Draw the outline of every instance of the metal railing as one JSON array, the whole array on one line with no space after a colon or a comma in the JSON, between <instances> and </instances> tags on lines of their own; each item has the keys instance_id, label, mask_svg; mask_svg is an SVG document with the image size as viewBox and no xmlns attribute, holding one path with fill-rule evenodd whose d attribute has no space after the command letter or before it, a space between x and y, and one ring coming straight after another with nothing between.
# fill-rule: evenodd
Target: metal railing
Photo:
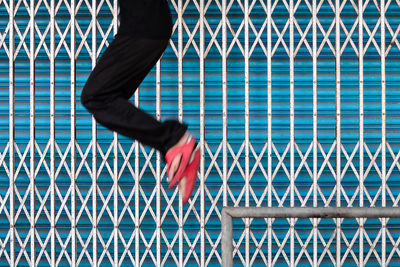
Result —
<instances>
[{"instance_id":1,"label":"metal railing","mask_svg":"<svg viewBox=\"0 0 400 267\"><path fill-rule=\"evenodd\" d=\"M233 266L233 218L400 218L400 207L230 207L224 206L221 211L221 225L222 239L221 243L222 253L222 267L229 267Z\"/></svg>"}]
</instances>

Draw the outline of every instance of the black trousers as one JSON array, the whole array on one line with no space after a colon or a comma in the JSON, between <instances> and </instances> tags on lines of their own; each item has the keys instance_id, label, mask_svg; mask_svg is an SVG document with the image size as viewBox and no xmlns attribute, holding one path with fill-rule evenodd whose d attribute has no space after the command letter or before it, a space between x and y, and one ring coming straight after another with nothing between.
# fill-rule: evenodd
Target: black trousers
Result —
<instances>
[{"instance_id":1,"label":"black trousers","mask_svg":"<svg viewBox=\"0 0 400 267\"><path fill-rule=\"evenodd\" d=\"M163 163L165 155L169 148L177 143L187 130L188 125L177 120L167 120L160 122L154 117L140 109L133 104L129 100L146 76L157 62L162 55L168 44L169 39L156 39L138 38L127 35L116 34L114 38L98 61L90 75L82 91L81 98L82 105L93 115L97 122L105 127L129 138L134 139L161 152Z\"/></svg>"}]
</instances>

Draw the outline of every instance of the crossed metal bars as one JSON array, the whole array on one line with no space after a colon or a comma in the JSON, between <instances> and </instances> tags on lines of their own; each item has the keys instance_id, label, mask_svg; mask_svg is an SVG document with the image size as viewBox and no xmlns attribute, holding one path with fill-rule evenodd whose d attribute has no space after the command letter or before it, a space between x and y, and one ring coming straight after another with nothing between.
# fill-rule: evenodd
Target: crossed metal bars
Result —
<instances>
[{"instance_id":1,"label":"crossed metal bars","mask_svg":"<svg viewBox=\"0 0 400 267\"><path fill-rule=\"evenodd\" d=\"M221 243L222 265L224 267L229 267L233 266L232 244L233 242L233 224L232 219L233 217L238 218L400 218L400 207L230 207L224 206L221 211L221 225L222 239Z\"/></svg>"},{"instance_id":2,"label":"crossed metal bars","mask_svg":"<svg viewBox=\"0 0 400 267\"><path fill-rule=\"evenodd\" d=\"M2 35L0 45L9 56L9 141L1 155L0 164L9 177L9 189L0 200L2 213L7 214L11 229L1 241L0 256L13 266L25 261L33 266L46 260L53 265L58 262L69 261L73 267L85 259L95 266L107 261L115 263L131 260L138 266L148 259L158 265L169 260L183 266L188 260L198 260L200 266L206 266L218 253L219 236L210 235L206 227L219 212L217 203L222 201L225 205L230 201L248 206L253 202L284 205L299 198L302 205L318 205L320 195L324 205L354 205L358 197L361 205L374 206L380 201L384 205L398 205L400 196L393 192L389 182L399 165L399 155L390 139L386 137L386 61L398 58L394 48L400 48L399 37L400 27L388 20L391 5L400 7L400 1L382 0L326 0L238 1L243 12L243 22L237 30L231 26L232 1L215 1L215 5L203 0L193 1L198 9L199 22L193 28L186 23L187 1L171 1L176 9L176 41L171 41L171 48L178 62L179 119L183 118L184 61L189 48L193 46L198 53L200 84L200 138L203 149L199 189L190 201L189 209L185 212L181 204L175 211L172 204L176 194L169 198L160 182L163 176L159 154L153 163L153 152L147 154L138 143L134 143L128 153L123 150L116 133L109 147L105 150L98 144L96 120L92 120L92 142L85 148L77 140L75 126L76 60L85 46L94 65L108 34L117 30L117 1L72 1L66 4L70 17L70 26L65 29L56 22L62 1L9 1L1 2L9 14L9 24ZM359 122L359 136L356 147L350 149L342 140L341 121L341 85L346 81L341 75L340 63L344 52L350 48L358 58ZM294 90L298 52L305 47L309 53L306 58L313 61L312 105L313 135L307 151L300 150L295 139L296 121ZM337 66L335 75L336 103L336 137L327 150L318 140L318 58L318 56L333 55ZM252 70L250 63L258 48L265 52L267 75L267 141L260 152L255 148L250 133L251 110L250 99ZM229 75L229 58L236 46L243 53L245 90L244 97L245 137L238 151L232 147L228 137ZM277 149L273 128L274 85L277 81L273 73L273 65L276 55L284 55L290 63L290 141L282 152ZM214 151L205 132L205 105L211 105L205 99L207 67L206 63L214 46L220 51L222 83L222 139ZM57 85L55 67L55 62L63 46L70 53L71 125L71 139L67 150L63 152L56 137L55 89ZM374 152L364 134L365 94L364 85L368 83L364 59L375 52L379 56L382 68L376 70L380 77L375 81L381 86L381 138L379 146ZM35 137L35 58L41 48L50 61L50 137L45 149L41 149ZM30 91L30 143L24 147L15 136L15 92L19 85L15 72L14 60L27 51L29 35ZM149 197L141 188L141 173L148 168L154 173L155 188ZM127 198L120 189L120 174L129 168L135 185ZM312 183L307 194L297 192L297 175L304 170L308 171ZM109 6L114 19L105 32L97 19L100 15L99 10L103 6ZM194 239L187 238L184 226L189 215L198 219L199 233ZM239 195L232 194L230 175L237 169L243 176L244 185ZM63 211L67 213L72 226L67 238L63 238L56 226ZM319 177L330 172L335 181L335 187L327 196L321 191ZM369 193L366 178L374 170L382 180L377 194ZM264 175L267 185L261 196L253 193L251 179L256 175ZM206 15L213 5L220 9L221 22L215 29L211 27ZM50 183L43 198L35 184L37 174L45 175L47 169ZM342 183L343 176L352 171L359 189L352 195ZM142 231L141 222L148 214L157 225L155 235L148 235ZM127 214L134 227L134 234L127 236L122 235L119 220ZM67 193L60 193L58 176L61 171L66 171L70 177L71 184ZM86 194L80 188L80 173L87 171L92 179L91 190ZM279 172L287 175L289 185L284 193L275 188L275 178ZM161 66L157 64L157 117L161 118ZM86 2L92 19L86 31L78 16ZM179 230L171 236L165 233L162 226L166 218L175 220ZM49 23L45 30L35 21L36 11L49 12ZM29 27L20 28L15 15L26 9L30 17ZM222 188L215 197L210 186L213 171L219 174ZM88 217L93 227L88 238L81 234L79 222ZM114 188L109 192L97 181L107 170ZM39 217L47 218L48 233L43 236L36 230ZM386 223L382 223L382 244L400 243L390 240ZM27 189L18 185L24 170L29 173L31 184ZM354 19L349 23L342 19L341 12L347 6L351 7ZM261 30L253 26L260 11L265 13L265 20ZM333 13L326 24L319 14L325 5ZM290 247L296 242L295 221L290 220ZM290 18L281 25L274 20L283 13L277 7L284 7L285 13ZM98 227L99 221L108 221L114 227L111 233ZM31 232L25 237L16 222L30 224ZM296 12L301 5L306 5L309 14L302 17ZM252 232L246 226L244 242L248 248ZM133 246L138 251L143 241L148 249L143 253L133 253ZM384 248L381 257L382 266L390 261L391 256L386 257ZM364 16L370 6L373 10L366 15L378 18L371 23ZM360 220L360 251L362 251L363 225ZM144 156L147 162L141 170L139 156ZM122 155L125 164L118 170L118 159ZM119 197L123 201L124 209L118 213ZM341 260L339 241L335 260ZM162 253L161 246L166 243L169 249L167 253ZM192 248L186 255L183 251L186 244ZM163 198L169 203L165 208L161 205ZM397 244L391 252L400 254ZM243 262L249 263L249 249ZM302 161L299 167L294 164L299 157ZM244 166L238 161L242 157L246 158ZM139 105L139 96L135 94L135 104ZM118 253L122 245L124 250L122 256ZM212 247L210 254L206 248L207 244ZM59 209L56 205L58 199L62 203ZM264 3L257 9L255 2ZM291 254L290 265L296 260ZM267 38L262 37L261 32L266 31ZM301 35L301 41L296 41L296 35ZM318 166L318 159L323 159L322 165ZM343 238L339 229L337 239ZM30 165L26 165L30 151ZM172 249L179 246L179 254ZM98 211L99 202L104 208ZM40 41L36 46L35 35ZM278 166L271 164L278 159ZM66 36L71 38L70 47ZM9 155L9 166L5 163ZM62 252L56 254L59 246ZM239 37L244 33L244 41ZM312 224L317 227L316 219ZM142 212L139 207L144 204ZM195 208L198 203L200 211Z\"/></svg>"}]
</instances>

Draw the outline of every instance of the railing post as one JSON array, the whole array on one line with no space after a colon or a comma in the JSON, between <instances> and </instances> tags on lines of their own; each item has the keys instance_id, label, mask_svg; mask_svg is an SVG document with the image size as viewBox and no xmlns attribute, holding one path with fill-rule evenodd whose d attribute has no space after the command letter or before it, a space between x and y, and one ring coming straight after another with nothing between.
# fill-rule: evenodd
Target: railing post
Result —
<instances>
[{"instance_id":1,"label":"railing post","mask_svg":"<svg viewBox=\"0 0 400 267\"><path fill-rule=\"evenodd\" d=\"M227 211L226 207L223 207L221 211L221 221L222 243L221 242L222 249L222 267L232 267L233 265L233 229L232 218L228 212Z\"/></svg>"}]
</instances>

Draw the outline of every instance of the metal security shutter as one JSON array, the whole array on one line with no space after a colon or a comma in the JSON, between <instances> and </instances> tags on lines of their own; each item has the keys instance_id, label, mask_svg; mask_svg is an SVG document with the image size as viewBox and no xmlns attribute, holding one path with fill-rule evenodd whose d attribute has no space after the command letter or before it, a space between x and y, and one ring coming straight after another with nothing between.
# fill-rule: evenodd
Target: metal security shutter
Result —
<instances>
[{"instance_id":1,"label":"metal security shutter","mask_svg":"<svg viewBox=\"0 0 400 267\"><path fill-rule=\"evenodd\" d=\"M80 94L90 72L118 29L118 1L19 2L12 0L0 2L0 135L0 242L0 266L66 265L95 266L99 265L146 266L221 266L221 210L223 206L300 207L399 206L400 103L400 3L396 1L266 1L169 1L175 25L173 37L162 58L145 79L131 100L138 106L161 120L178 118L189 124L189 129L201 142L203 152L197 189L187 207L179 203L178 190L167 190L166 169L158 152L137 142L116 134L98 124L80 103ZM398 219L311 219L236 219L234 227L234 264L247 266L288 265L311 266L396 266L400 264Z\"/></svg>"}]
</instances>

